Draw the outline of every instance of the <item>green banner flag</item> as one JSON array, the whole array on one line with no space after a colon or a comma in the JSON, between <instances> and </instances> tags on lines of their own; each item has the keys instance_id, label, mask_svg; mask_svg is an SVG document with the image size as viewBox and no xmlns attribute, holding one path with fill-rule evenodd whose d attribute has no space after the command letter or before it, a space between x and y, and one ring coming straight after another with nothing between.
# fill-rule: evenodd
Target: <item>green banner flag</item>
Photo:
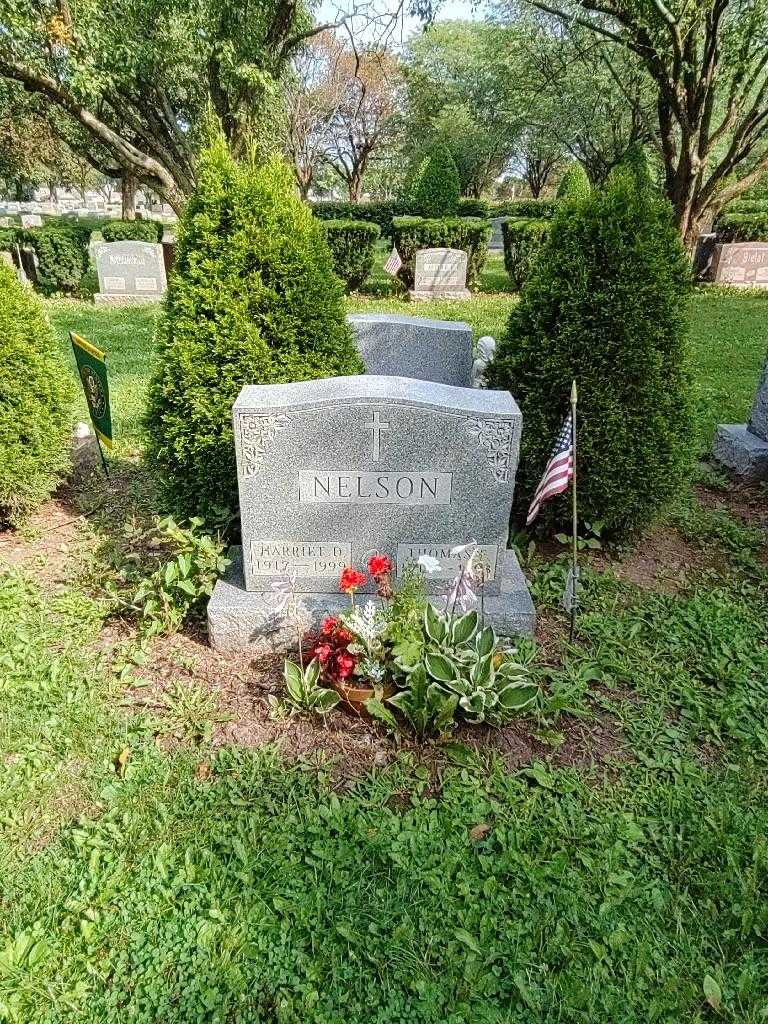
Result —
<instances>
[{"instance_id":1,"label":"green banner flag","mask_svg":"<svg viewBox=\"0 0 768 1024\"><path fill-rule=\"evenodd\" d=\"M72 342L76 361L94 428L99 441L111 450L112 444L112 426L107 373L104 353L94 345L74 332L70 332L70 338Z\"/></svg>"}]
</instances>

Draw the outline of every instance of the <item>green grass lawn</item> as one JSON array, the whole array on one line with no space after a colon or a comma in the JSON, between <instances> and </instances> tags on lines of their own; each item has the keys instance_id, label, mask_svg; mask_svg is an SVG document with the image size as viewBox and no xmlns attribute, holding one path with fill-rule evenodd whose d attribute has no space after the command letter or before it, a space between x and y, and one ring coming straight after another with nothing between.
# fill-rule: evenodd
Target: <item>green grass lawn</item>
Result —
<instances>
[{"instance_id":1,"label":"green grass lawn","mask_svg":"<svg viewBox=\"0 0 768 1024\"><path fill-rule=\"evenodd\" d=\"M154 655L109 622L103 586L112 571L99 554L47 548L66 570L0 574L0 1020L21 1024L200 1024L708 1024L765 1024L768 1004L768 535L763 527L745 525L726 493L710 490L705 505L684 494L667 522L632 557L670 544L688 567L673 588L637 586L605 567L587 570L579 640L569 646L562 628L563 561L529 553L525 566L545 627L540 659L547 701L519 757L513 733L507 758L462 746L395 751L375 770L355 773L343 753L289 761L275 748L215 747L205 726L220 713L179 660L172 695L160 702L145 677ZM718 421L745 419L765 347L764 298L711 292L693 297L691 343L703 442ZM63 342L73 328L107 350L119 455L137 449L151 356L155 309L112 311L53 301L48 308ZM498 258L484 281L489 290L466 303L420 304L418 314L467 319L476 333L500 334L515 297L501 291ZM352 296L349 309L410 309L400 299ZM240 681L249 688L258 667L245 664Z\"/></svg>"}]
</instances>

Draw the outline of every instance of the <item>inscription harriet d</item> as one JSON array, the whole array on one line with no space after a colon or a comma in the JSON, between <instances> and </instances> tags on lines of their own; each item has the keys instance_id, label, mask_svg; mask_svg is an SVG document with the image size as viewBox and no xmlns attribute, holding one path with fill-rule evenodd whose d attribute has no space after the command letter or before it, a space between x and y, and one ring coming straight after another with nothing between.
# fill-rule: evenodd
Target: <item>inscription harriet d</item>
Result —
<instances>
[{"instance_id":1,"label":"inscription harriet d","mask_svg":"<svg viewBox=\"0 0 768 1024\"><path fill-rule=\"evenodd\" d=\"M257 576L287 576L300 575L322 578L337 579L341 571L351 561L351 544L340 542L307 542L264 540L253 540L250 544L250 561L252 573Z\"/></svg>"},{"instance_id":2,"label":"inscription harriet d","mask_svg":"<svg viewBox=\"0 0 768 1024\"><path fill-rule=\"evenodd\" d=\"M300 470L299 475L299 502L304 503L376 504L390 504L411 506L448 505L451 499L452 474L446 473L411 472L347 472Z\"/></svg>"}]
</instances>

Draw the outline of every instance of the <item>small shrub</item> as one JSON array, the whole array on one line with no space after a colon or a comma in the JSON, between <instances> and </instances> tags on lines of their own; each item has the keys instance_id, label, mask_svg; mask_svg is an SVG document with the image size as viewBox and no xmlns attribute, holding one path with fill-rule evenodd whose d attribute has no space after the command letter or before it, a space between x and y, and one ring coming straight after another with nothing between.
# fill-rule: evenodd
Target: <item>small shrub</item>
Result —
<instances>
[{"instance_id":1,"label":"small shrub","mask_svg":"<svg viewBox=\"0 0 768 1024\"><path fill-rule=\"evenodd\" d=\"M456 212L458 217L473 217L486 219L491 216L491 207L488 201L482 199L469 197L463 197L459 199Z\"/></svg>"},{"instance_id":2,"label":"small shrub","mask_svg":"<svg viewBox=\"0 0 768 1024\"><path fill-rule=\"evenodd\" d=\"M369 274L374 262L376 244L381 234L378 225L364 221L344 220L328 220L322 222L336 274L345 282L348 291L355 290L361 286Z\"/></svg>"},{"instance_id":3,"label":"small shrub","mask_svg":"<svg viewBox=\"0 0 768 1024\"><path fill-rule=\"evenodd\" d=\"M613 173L606 186L580 203L565 203L553 222L551 231L487 372L489 386L512 391L521 407L524 423L515 510L522 514L530 501L565 415L572 379L577 378L579 390L579 422L580 508L585 521L604 521L607 535L626 535L649 523L682 488L691 466L695 432L693 428L691 389L686 363L687 297L691 282L690 265L676 232L668 204L648 190L638 190L629 173ZM543 506L543 523L567 523L567 500L562 497Z\"/></svg>"},{"instance_id":4,"label":"small shrub","mask_svg":"<svg viewBox=\"0 0 768 1024\"><path fill-rule=\"evenodd\" d=\"M420 249L438 247L448 247L465 251L468 256L467 279L468 288L477 285L486 257L492 228L488 221L472 218L429 219L414 217L403 217L393 220L393 240L404 263L398 275L408 288L413 287L416 252Z\"/></svg>"},{"instance_id":5,"label":"small shrub","mask_svg":"<svg viewBox=\"0 0 768 1024\"><path fill-rule=\"evenodd\" d=\"M574 162L565 171L559 185L556 196L557 200L585 199L591 192L591 185L585 170L580 163Z\"/></svg>"},{"instance_id":6,"label":"small shrub","mask_svg":"<svg viewBox=\"0 0 768 1024\"><path fill-rule=\"evenodd\" d=\"M38 262L38 287L46 295L58 293L72 294L78 291L82 276L88 265L88 245L91 233L91 224L80 225L75 222L69 224L60 220L49 222L38 228L32 228L18 233L20 242L30 244L35 251Z\"/></svg>"},{"instance_id":7,"label":"small shrub","mask_svg":"<svg viewBox=\"0 0 768 1024\"><path fill-rule=\"evenodd\" d=\"M460 182L458 170L450 151L444 145L436 145L424 159L419 167L411 184L410 194L414 208L419 216L429 218L444 218L456 215L460 194Z\"/></svg>"},{"instance_id":8,"label":"small shrub","mask_svg":"<svg viewBox=\"0 0 768 1024\"><path fill-rule=\"evenodd\" d=\"M0 452L0 522L17 524L49 495L61 479L68 466L74 383L61 355L54 334L37 297L20 285L13 270L4 264L0 266Z\"/></svg>"},{"instance_id":9,"label":"small shrub","mask_svg":"<svg viewBox=\"0 0 768 1024\"><path fill-rule=\"evenodd\" d=\"M150 243L159 243L163 235L163 225L157 221L149 220L114 220L106 223L102 229L102 236L105 242L113 242L129 240L143 241Z\"/></svg>"},{"instance_id":10,"label":"small shrub","mask_svg":"<svg viewBox=\"0 0 768 1024\"><path fill-rule=\"evenodd\" d=\"M187 619L203 611L215 584L230 562L224 555L225 547L220 538L200 533L204 520L194 516L186 527L167 517L157 521L150 538L153 543L165 549L169 557L150 575L141 580L128 607L138 616L142 635L149 636L178 631Z\"/></svg>"},{"instance_id":11,"label":"small shrub","mask_svg":"<svg viewBox=\"0 0 768 1024\"><path fill-rule=\"evenodd\" d=\"M158 335L159 361L150 389L147 419L149 456L163 476L169 499L185 518L220 506L234 517L238 504L232 412L234 402L244 384L279 383L362 372L362 364L345 316L343 287L334 273L323 229L295 193L287 167L276 157L261 165L236 163L219 137L200 156L198 187L189 199L179 226L176 259Z\"/></svg>"},{"instance_id":12,"label":"small shrub","mask_svg":"<svg viewBox=\"0 0 768 1024\"><path fill-rule=\"evenodd\" d=\"M551 222L547 220L516 219L502 221L502 228L505 268L515 289L521 289L528 278L550 230Z\"/></svg>"}]
</instances>

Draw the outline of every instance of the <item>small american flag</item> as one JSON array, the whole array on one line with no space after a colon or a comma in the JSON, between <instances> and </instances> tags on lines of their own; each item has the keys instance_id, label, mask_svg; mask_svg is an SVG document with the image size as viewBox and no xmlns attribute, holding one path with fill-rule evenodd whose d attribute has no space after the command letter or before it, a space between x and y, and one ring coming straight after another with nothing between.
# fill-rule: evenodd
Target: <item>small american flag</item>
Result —
<instances>
[{"instance_id":1,"label":"small american flag","mask_svg":"<svg viewBox=\"0 0 768 1024\"><path fill-rule=\"evenodd\" d=\"M553 451L533 498L526 519L526 525L530 525L535 520L543 503L566 490L574 474L573 455L573 415L571 410L567 416L558 435Z\"/></svg>"},{"instance_id":2,"label":"small american flag","mask_svg":"<svg viewBox=\"0 0 768 1024\"><path fill-rule=\"evenodd\" d=\"M402 261L397 249L393 246L392 252L385 263L383 268L386 273L395 277L402 266Z\"/></svg>"}]
</instances>

